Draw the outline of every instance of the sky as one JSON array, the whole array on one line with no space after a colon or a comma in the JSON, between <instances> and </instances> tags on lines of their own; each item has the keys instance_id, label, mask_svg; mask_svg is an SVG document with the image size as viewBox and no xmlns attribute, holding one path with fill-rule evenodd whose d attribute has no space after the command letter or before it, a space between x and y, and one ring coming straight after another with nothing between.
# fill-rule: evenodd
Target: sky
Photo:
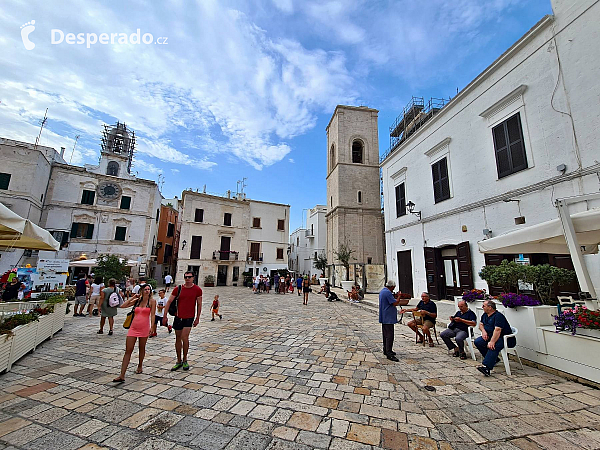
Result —
<instances>
[{"instance_id":1,"label":"sky","mask_svg":"<svg viewBox=\"0 0 600 450\"><path fill-rule=\"evenodd\" d=\"M455 95L552 9L549 0L399 0L395 1L339 0L199 0L148 2L141 0L3 0L0 4L0 137L34 143L39 131L39 123L48 107L48 118L40 141L41 145L66 148L65 159L77 165L98 163L102 125L124 122L137 133L137 145L132 174L161 182L162 195L170 199L190 187L223 196L228 189L234 193L243 177L248 198L291 205L290 231L302 226L307 209L326 202L326 127L337 104L368 106L379 110L379 150L381 155L389 148L389 127L412 96L448 98Z\"/></svg>"}]
</instances>

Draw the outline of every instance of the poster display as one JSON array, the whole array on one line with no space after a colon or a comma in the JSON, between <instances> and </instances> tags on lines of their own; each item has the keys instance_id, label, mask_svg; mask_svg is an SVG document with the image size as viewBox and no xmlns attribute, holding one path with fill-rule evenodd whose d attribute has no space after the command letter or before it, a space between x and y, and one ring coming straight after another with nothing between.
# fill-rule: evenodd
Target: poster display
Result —
<instances>
[{"instance_id":1,"label":"poster display","mask_svg":"<svg viewBox=\"0 0 600 450\"><path fill-rule=\"evenodd\" d=\"M33 289L33 282L32 275L35 277L37 274L37 268L17 268L17 274L19 281L25 285L25 289L24 290L19 293L19 299L22 292L23 296L22 298L26 299L31 297L31 293Z\"/></svg>"}]
</instances>

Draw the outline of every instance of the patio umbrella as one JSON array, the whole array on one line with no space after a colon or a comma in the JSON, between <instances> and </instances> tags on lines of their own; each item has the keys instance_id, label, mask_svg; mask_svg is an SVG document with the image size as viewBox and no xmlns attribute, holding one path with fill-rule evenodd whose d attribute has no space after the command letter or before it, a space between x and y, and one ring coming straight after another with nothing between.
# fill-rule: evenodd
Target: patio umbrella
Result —
<instances>
[{"instance_id":1,"label":"patio umbrella","mask_svg":"<svg viewBox=\"0 0 600 450\"><path fill-rule=\"evenodd\" d=\"M13 212L0 202L0 248L14 248L51 251L58 251L60 247L60 243L54 239L48 231L36 225L29 220L21 217Z\"/></svg>"}]
</instances>

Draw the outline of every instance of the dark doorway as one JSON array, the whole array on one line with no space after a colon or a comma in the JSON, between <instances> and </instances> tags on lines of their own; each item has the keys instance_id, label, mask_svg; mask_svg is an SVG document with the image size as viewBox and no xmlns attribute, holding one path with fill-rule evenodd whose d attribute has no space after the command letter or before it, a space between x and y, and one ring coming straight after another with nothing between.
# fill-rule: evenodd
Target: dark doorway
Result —
<instances>
[{"instance_id":1,"label":"dark doorway","mask_svg":"<svg viewBox=\"0 0 600 450\"><path fill-rule=\"evenodd\" d=\"M412 266L411 255L411 250L397 252L398 274L398 287L399 291L403 293L407 293L414 297L413 292Z\"/></svg>"},{"instance_id":2,"label":"dark doorway","mask_svg":"<svg viewBox=\"0 0 600 450\"><path fill-rule=\"evenodd\" d=\"M194 275L194 283L197 284L198 284L199 271L200 266L194 266L188 265L187 271L191 271Z\"/></svg>"},{"instance_id":3,"label":"dark doorway","mask_svg":"<svg viewBox=\"0 0 600 450\"><path fill-rule=\"evenodd\" d=\"M424 249L427 289L431 299L438 300L445 298L445 282L443 272L441 252L438 248L425 247Z\"/></svg>"},{"instance_id":4,"label":"dark doorway","mask_svg":"<svg viewBox=\"0 0 600 450\"><path fill-rule=\"evenodd\" d=\"M229 260L230 252L231 237L225 236L221 236L220 253L220 260Z\"/></svg>"},{"instance_id":5,"label":"dark doorway","mask_svg":"<svg viewBox=\"0 0 600 450\"><path fill-rule=\"evenodd\" d=\"M220 265L218 266L217 279L217 286L226 286L227 278L227 272L228 266L224 265Z\"/></svg>"}]
</instances>

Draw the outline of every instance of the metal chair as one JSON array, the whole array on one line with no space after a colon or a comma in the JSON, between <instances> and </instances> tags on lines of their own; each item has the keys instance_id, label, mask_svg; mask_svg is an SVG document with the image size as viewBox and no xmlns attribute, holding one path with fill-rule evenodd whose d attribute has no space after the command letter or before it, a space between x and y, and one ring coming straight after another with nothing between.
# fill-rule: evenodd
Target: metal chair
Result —
<instances>
[{"instance_id":1,"label":"metal chair","mask_svg":"<svg viewBox=\"0 0 600 450\"><path fill-rule=\"evenodd\" d=\"M524 371L524 368L516 349L516 345L512 348L509 349L507 344L508 338L513 337L516 339L518 333L518 329L514 327L511 327L512 333L503 336L504 342L504 347L500 353L502 357L506 372L507 376L511 376L511 372L509 363L508 350L513 351L517 358L522 370Z\"/></svg>"},{"instance_id":2,"label":"metal chair","mask_svg":"<svg viewBox=\"0 0 600 450\"><path fill-rule=\"evenodd\" d=\"M571 296L557 296L558 301L557 308L558 314L560 314L563 308L573 308L577 305L585 305L585 301L581 300L576 300Z\"/></svg>"},{"instance_id":3,"label":"metal chair","mask_svg":"<svg viewBox=\"0 0 600 450\"><path fill-rule=\"evenodd\" d=\"M412 313L417 329L418 330L423 328L423 322L426 317L425 313L417 311L413 311ZM436 341L439 346L439 341L437 335L436 326L434 322L433 330ZM415 343L418 343L418 333L415 333ZM423 342L423 346L424 345L428 344L425 338L425 334L423 333L424 338ZM417 320L417 318L420 318L421 320Z\"/></svg>"}]
</instances>

